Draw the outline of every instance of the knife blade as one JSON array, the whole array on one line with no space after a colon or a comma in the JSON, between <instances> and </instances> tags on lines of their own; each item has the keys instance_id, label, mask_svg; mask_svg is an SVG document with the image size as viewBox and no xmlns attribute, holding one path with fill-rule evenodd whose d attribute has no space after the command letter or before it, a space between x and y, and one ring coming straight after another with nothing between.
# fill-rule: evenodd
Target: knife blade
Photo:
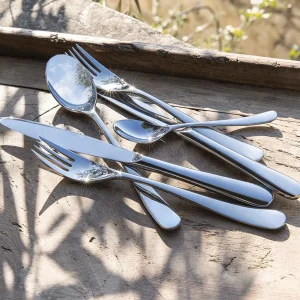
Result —
<instances>
[{"instance_id":1,"label":"knife blade","mask_svg":"<svg viewBox=\"0 0 300 300\"><path fill-rule=\"evenodd\" d=\"M127 163L131 163L136 155L134 152L121 148L112 145L97 139L81 134L62 129L32 121L9 117L7 118L0 118L0 123L5 126L21 133L34 139L39 140L41 135L42 136L55 143L69 150L72 150L78 152L118 161L122 158L122 162Z\"/></svg>"}]
</instances>

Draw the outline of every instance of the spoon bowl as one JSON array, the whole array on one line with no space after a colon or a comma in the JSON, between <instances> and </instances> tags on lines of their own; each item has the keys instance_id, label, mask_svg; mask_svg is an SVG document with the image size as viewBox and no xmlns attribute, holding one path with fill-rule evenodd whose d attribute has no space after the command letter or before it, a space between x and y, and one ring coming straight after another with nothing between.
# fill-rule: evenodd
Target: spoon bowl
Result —
<instances>
[{"instance_id":1,"label":"spoon bowl","mask_svg":"<svg viewBox=\"0 0 300 300\"><path fill-rule=\"evenodd\" d=\"M135 120L120 120L115 122L113 126L114 129L117 134L122 137L133 142L140 143L152 143L157 141L160 139L171 130L169 126L160 126L152 124L148 122L141 121Z\"/></svg>"},{"instance_id":2,"label":"spoon bowl","mask_svg":"<svg viewBox=\"0 0 300 300\"><path fill-rule=\"evenodd\" d=\"M187 129L193 127L228 126L244 126L257 125L266 123L271 122L277 118L277 113L274 111L269 111L263 113L251 116L234 119L212 121L193 123L184 123L169 125L161 126L144 121L132 120L120 120L114 123L114 129L117 134L126 139L138 143L152 143L157 141L170 132L174 130L183 129Z\"/></svg>"},{"instance_id":3,"label":"spoon bowl","mask_svg":"<svg viewBox=\"0 0 300 300\"><path fill-rule=\"evenodd\" d=\"M82 64L73 58L66 55L56 55L49 60L46 67L46 81L50 91L58 102L65 108L73 112L91 114L95 108L97 100L97 94L95 85L92 77L86 69L82 65Z\"/></svg>"}]
</instances>

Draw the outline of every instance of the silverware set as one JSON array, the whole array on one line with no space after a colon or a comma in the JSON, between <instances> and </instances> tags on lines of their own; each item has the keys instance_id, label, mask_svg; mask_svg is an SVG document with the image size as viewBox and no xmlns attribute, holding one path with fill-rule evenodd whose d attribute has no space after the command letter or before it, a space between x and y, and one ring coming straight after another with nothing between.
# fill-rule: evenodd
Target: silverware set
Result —
<instances>
[{"instance_id":1,"label":"silverware set","mask_svg":"<svg viewBox=\"0 0 300 300\"><path fill-rule=\"evenodd\" d=\"M150 214L160 227L170 230L180 226L181 219L159 194L155 189L165 191L186 200L191 201L209 210L239 222L265 229L278 229L285 225L286 217L282 212L264 208L271 205L275 192L292 199L300 195L300 183L258 162L263 156L262 150L227 136L213 128L220 126L249 126L272 122L277 116L276 112L271 111L252 116L230 120L199 122L164 102L130 85L102 65L77 44L67 53L54 56L48 61L46 69L46 80L50 91L60 105L70 111L90 116L97 124L106 137L108 143L80 134L35 122L13 118L0 118L1 124L37 140L37 144L32 151L47 166L63 176L81 182L107 181L115 179L132 181L137 193ZM121 148L96 111L98 97L109 102L143 120L124 120L115 122L114 127L115 132L122 137L137 143L148 143L157 141L172 131L186 140L218 156L257 180L258 184L251 183L187 168L149 157ZM240 202L244 205L219 200L143 177L138 171L139 168L153 171L191 183ZM122 163L123 171L117 171L89 160L77 154L85 154ZM149 104L155 104L175 118L170 119Z\"/></svg>"}]
</instances>

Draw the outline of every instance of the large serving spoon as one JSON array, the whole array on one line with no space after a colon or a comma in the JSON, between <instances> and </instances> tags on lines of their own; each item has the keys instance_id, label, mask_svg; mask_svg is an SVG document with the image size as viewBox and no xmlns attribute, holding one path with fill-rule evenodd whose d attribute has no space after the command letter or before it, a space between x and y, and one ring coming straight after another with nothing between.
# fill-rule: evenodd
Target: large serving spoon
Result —
<instances>
[{"instance_id":1,"label":"large serving spoon","mask_svg":"<svg viewBox=\"0 0 300 300\"><path fill-rule=\"evenodd\" d=\"M164 136L172 131L179 129L184 129L194 127L205 127L228 126L243 126L258 125L271 122L277 118L277 113L274 111L269 111L267 112L247 117L225 120L210 121L206 122L190 123L185 123L170 125L160 126L153 124L149 122L136 120L120 120L114 123L114 129L117 134L124 138L137 143L149 143L156 142Z\"/></svg>"},{"instance_id":2,"label":"large serving spoon","mask_svg":"<svg viewBox=\"0 0 300 300\"><path fill-rule=\"evenodd\" d=\"M97 101L97 92L91 76L79 62L73 58L66 55L56 55L49 60L46 67L46 80L50 91L59 104L69 111L84 114L90 117L95 121L110 143L116 146L119 146L118 142L108 129L97 113L95 109ZM181 219L152 187L143 185L139 183L135 183L134 185L143 203L151 215L160 227L170 230L178 227L181 223ZM125 169L129 174L138 175L140 174L131 167L125 166ZM152 197L147 196L151 193ZM146 195L145 191L149 192Z\"/></svg>"}]
</instances>

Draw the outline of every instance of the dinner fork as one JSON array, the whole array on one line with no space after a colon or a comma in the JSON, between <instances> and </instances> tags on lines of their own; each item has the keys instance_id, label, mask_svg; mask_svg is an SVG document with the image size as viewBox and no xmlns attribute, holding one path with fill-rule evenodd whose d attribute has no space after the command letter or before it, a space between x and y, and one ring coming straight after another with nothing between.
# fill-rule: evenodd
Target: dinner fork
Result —
<instances>
[{"instance_id":1,"label":"dinner fork","mask_svg":"<svg viewBox=\"0 0 300 300\"><path fill-rule=\"evenodd\" d=\"M277 229L284 226L286 219L285 215L280 211L265 209L250 208L229 203L201 195L196 193L142 177L112 169L89 160L75 153L65 149L54 143L44 138L40 137L41 141L37 141L38 145L34 145L33 153L46 165L58 173L73 180L81 182L102 182L115 179L128 180L145 184L173 194L183 199L190 201L216 213L242 223L266 229Z\"/></svg>"},{"instance_id":2,"label":"dinner fork","mask_svg":"<svg viewBox=\"0 0 300 300\"><path fill-rule=\"evenodd\" d=\"M123 92L131 94L132 96L137 95L154 103L162 108L174 117L184 123L192 123L197 121L179 110L143 91L129 84L112 72L106 68L96 60L80 46L76 43L77 50L73 47L68 53L81 62L85 66L92 76L95 84L98 89L108 92ZM207 147L205 143L205 137L218 143L242 155L254 160L260 160L263 156L263 151L257 147L244 143L225 135L214 129L208 128L196 128L188 130L193 134L187 134L181 131L180 133L175 131L179 136L191 141L198 146L218 155L221 153L215 153L214 147ZM144 104L142 108L146 113L147 111L146 107L149 106Z\"/></svg>"}]
</instances>

